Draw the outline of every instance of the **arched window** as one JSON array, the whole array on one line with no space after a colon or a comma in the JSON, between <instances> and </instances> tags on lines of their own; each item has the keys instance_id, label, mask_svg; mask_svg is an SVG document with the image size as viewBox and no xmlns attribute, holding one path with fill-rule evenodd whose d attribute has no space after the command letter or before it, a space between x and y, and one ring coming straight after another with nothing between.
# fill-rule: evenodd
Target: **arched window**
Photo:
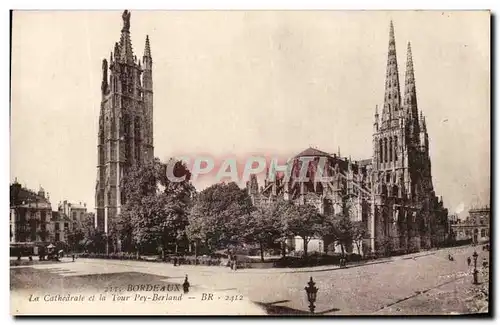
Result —
<instances>
[{"instance_id":1,"label":"arched window","mask_svg":"<svg viewBox=\"0 0 500 325\"><path fill-rule=\"evenodd\" d=\"M387 138L384 138L384 159L383 157L384 162L385 162L389 161L386 159L388 158L387 155L387 149L388 151L387 144Z\"/></svg>"},{"instance_id":2,"label":"arched window","mask_svg":"<svg viewBox=\"0 0 500 325\"><path fill-rule=\"evenodd\" d=\"M388 154L389 156L388 160L389 162L392 161L392 155L393 151L392 142L392 138L389 138L389 150Z\"/></svg>"},{"instance_id":3,"label":"arched window","mask_svg":"<svg viewBox=\"0 0 500 325\"><path fill-rule=\"evenodd\" d=\"M393 147L394 145L394 161L397 161L398 157L398 145L397 136L394 136Z\"/></svg>"},{"instance_id":4,"label":"arched window","mask_svg":"<svg viewBox=\"0 0 500 325\"><path fill-rule=\"evenodd\" d=\"M392 196L397 197L399 196L399 189L397 185L394 185L392 188Z\"/></svg>"},{"instance_id":5,"label":"arched window","mask_svg":"<svg viewBox=\"0 0 500 325\"><path fill-rule=\"evenodd\" d=\"M383 140L381 139L379 139L379 163L383 163Z\"/></svg>"}]
</instances>

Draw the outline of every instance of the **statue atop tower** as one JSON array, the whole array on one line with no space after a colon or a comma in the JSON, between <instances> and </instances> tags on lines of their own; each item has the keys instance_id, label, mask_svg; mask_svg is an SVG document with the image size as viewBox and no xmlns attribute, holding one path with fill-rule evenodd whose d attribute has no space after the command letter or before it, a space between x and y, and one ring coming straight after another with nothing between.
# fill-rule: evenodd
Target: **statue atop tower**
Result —
<instances>
[{"instance_id":1,"label":"statue atop tower","mask_svg":"<svg viewBox=\"0 0 500 325\"><path fill-rule=\"evenodd\" d=\"M122 15L123 23L123 30L128 32L130 29L130 19L131 15L129 11L127 10L125 10Z\"/></svg>"}]
</instances>

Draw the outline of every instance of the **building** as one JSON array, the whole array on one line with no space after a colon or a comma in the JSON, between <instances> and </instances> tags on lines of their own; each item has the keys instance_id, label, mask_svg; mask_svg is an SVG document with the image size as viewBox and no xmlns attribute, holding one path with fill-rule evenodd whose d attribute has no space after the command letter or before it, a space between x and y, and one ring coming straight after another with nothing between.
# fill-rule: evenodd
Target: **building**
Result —
<instances>
[{"instance_id":1,"label":"building","mask_svg":"<svg viewBox=\"0 0 500 325\"><path fill-rule=\"evenodd\" d=\"M335 154L324 152L316 148L309 148L298 154L290 162L291 177L280 177L272 181L265 181L264 187L260 190L255 177L250 180L247 187L256 204L274 201L279 197L293 201L297 204L309 203L315 205L321 213L340 214L347 206L349 215L352 221L363 223L368 231L368 235L357 252L363 254L380 251L396 251L409 252L439 246L446 240L448 211L444 208L442 198L437 198L433 187L429 149L429 138L424 115L418 108L414 66L410 43L408 43L404 93L401 93L395 41L393 22L390 22L388 57L385 82L384 104L380 115L376 105L372 138L373 148L371 158L357 161ZM321 250L329 243L322 243L320 238L310 241L308 251ZM307 182L298 180L302 164L308 162L307 176L311 180ZM301 241L296 238L289 241L288 245L291 250L303 249ZM315 181L315 175L319 165L323 172L323 176L332 179L327 181ZM353 251L355 244L347 250Z\"/></svg>"},{"instance_id":2,"label":"building","mask_svg":"<svg viewBox=\"0 0 500 325\"><path fill-rule=\"evenodd\" d=\"M50 234L51 242L56 243L63 242L68 243L69 236L72 231L73 227L71 220L68 216L58 211L53 211L49 226L49 230Z\"/></svg>"},{"instance_id":3,"label":"building","mask_svg":"<svg viewBox=\"0 0 500 325\"><path fill-rule=\"evenodd\" d=\"M42 186L37 193L20 185L16 180L10 187L10 243L41 243L50 242L50 231L49 226L52 213L51 203Z\"/></svg>"},{"instance_id":4,"label":"building","mask_svg":"<svg viewBox=\"0 0 500 325\"><path fill-rule=\"evenodd\" d=\"M78 227L80 227L84 219L87 215L87 210L86 203L74 203L68 202L66 199L58 204L58 212L63 215L67 216L71 221L72 223Z\"/></svg>"},{"instance_id":5,"label":"building","mask_svg":"<svg viewBox=\"0 0 500 325\"><path fill-rule=\"evenodd\" d=\"M130 15L129 11L124 11L122 16L123 22L120 41L116 43L108 61L104 59L102 63L103 74L101 88L102 96L99 120L97 153L98 152L96 189L95 194L97 228L101 231L108 232L109 222L119 214L121 206L125 199L121 186L122 181L126 176L130 168L152 161L154 156L153 137L153 97L152 60L149 37L146 36L144 53L142 61L135 56L133 52L130 35Z\"/></svg>"},{"instance_id":6,"label":"building","mask_svg":"<svg viewBox=\"0 0 500 325\"><path fill-rule=\"evenodd\" d=\"M469 216L464 220L458 219L455 223L451 225L451 231L454 236L455 240L460 241L467 240L471 240L471 242L476 244L484 242L488 242L490 238L490 221L491 213L489 207L484 207L480 208L474 208L469 210Z\"/></svg>"}]
</instances>

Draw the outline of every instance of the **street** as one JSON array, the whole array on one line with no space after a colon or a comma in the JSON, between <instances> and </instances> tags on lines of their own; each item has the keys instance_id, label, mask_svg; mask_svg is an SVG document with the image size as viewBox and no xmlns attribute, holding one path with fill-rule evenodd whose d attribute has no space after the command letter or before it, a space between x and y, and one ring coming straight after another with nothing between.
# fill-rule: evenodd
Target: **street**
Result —
<instances>
[{"instance_id":1,"label":"street","mask_svg":"<svg viewBox=\"0 0 500 325\"><path fill-rule=\"evenodd\" d=\"M211 314L228 315L308 314L308 304L304 288L312 276L318 290L315 313L323 315L417 314L460 314L470 312L466 305L466 289L472 287L472 267L467 266L467 257L472 255L475 248L470 246L437 250L380 260L364 265L353 265L343 269L333 266L292 269L244 269L231 272L230 268L186 265L175 267L171 264L134 261L79 259L74 263L68 258L61 263L11 267L11 291L12 313L73 313L72 304L78 303L78 314L124 314ZM86 297L96 294L108 295L106 300L92 303L64 302L28 302L38 296L42 301L48 295L82 294ZM179 302L171 299L181 294L186 274L190 285L190 292ZM482 269L483 258L489 259L489 252L483 251L478 245L478 269ZM480 271L479 282L487 281ZM448 254L452 254L455 261L448 261Z\"/></svg>"}]
</instances>

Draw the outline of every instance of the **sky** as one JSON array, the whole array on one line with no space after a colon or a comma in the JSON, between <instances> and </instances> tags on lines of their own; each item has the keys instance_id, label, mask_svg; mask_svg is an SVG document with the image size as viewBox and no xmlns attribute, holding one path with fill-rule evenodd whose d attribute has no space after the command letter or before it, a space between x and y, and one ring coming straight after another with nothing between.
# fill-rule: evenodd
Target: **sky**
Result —
<instances>
[{"instance_id":1,"label":"sky","mask_svg":"<svg viewBox=\"0 0 500 325\"><path fill-rule=\"evenodd\" d=\"M238 156L243 157L253 154L291 156L311 146L327 152L337 152L355 159L371 158L375 106L383 103L390 19L394 24L401 89L403 93L407 42L411 40L419 109L426 115L434 187L451 213L462 211L462 217L470 207L490 203L490 12L358 11L131 11L131 37L135 55L142 59L146 34L150 37L153 61L154 103L154 135L155 155L166 162L172 156L208 153L214 157ZM101 95L102 59L107 58L120 37L122 22L121 11L15 11L12 24L11 99L11 178L35 190L42 186L49 194L55 210L59 201L85 202L92 212L95 205L94 196L97 168L97 129ZM211 184L208 178L195 184L199 190Z\"/></svg>"}]
</instances>

